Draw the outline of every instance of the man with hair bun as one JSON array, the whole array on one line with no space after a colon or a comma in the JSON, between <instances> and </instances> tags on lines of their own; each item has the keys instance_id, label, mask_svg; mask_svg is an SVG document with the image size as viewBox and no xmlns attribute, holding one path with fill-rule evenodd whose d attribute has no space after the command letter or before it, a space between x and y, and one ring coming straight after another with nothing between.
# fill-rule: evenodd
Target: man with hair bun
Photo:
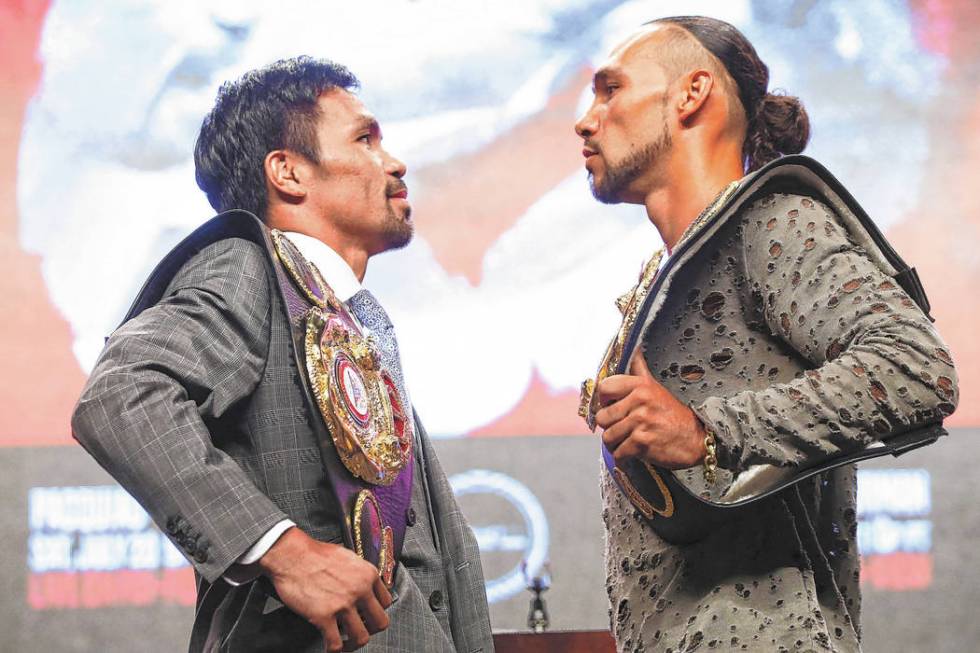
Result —
<instances>
[{"instance_id":1,"label":"man with hair bun","mask_svg":"<svg viewBox=\"0 0 980 653\"><path fill-rule=\"evenodd\" d=\"M617 301L624 320L593 380L583 383L582 414L591 427L601 429L605 464L601 479L611 626L620 651L783 650L858 651L861 645L855 466L845 463L864 451L897 450L899 440L915 447L935 440L958 398L956 374L948 351L928 318L928 303L915 275L890 248L846 190L815 161L799 155L809 139L809 121L800 99L768 90L768 70L746 38L730 24L704 17L672 17L650 22L617 46L594 74L594 102L576 126L595 198L602 202L643 204L666 247L648 262L635 288ZM707 511L707 504L739 506Z\"/></svg>"}]
</instances>

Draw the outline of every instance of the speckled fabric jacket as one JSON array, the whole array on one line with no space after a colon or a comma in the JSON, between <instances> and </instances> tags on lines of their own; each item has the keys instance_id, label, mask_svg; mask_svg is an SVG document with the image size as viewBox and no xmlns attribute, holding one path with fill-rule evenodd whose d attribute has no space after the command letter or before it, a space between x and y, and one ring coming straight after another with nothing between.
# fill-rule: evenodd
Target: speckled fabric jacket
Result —
<instances>
[{"instance_id":1,"label":"speckled fabric jacket","mask_svg":"<svg viewBox=\"0 0 980 653\"><path fill-rule=\"evenodd\" d=\"M858 449L878 438L953 411L958 397L955 371L948 351L927 317L877 263L844 206L828 201L817 184L783 185L759 194L677 262L655 301L657 313L644 332L641 346L650 369L671 392L690 405L716 435L722 486L751 465L805 466L834 452ZM658 537L618 489L603 466L601 483L607 532L606 557L611 626L620 651L860 651L860 595L855 503L856 479L853 465L828 471L741 510L739 516L691 545L670 545Z\"/></svg>"}]
</instances>

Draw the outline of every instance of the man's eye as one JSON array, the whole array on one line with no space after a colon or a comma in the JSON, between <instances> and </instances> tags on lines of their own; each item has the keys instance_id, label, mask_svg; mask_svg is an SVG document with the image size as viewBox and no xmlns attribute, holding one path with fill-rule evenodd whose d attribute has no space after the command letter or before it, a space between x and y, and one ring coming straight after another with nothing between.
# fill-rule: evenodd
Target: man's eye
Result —
<instances>
[{"instance_id":1,"label":"man's eye","mask_svg":"<svg viewBox=\"0 0 980 653\"><path fill-rule=\"evenodd\" d=\"M356 139L360 142L370 143L370 134L365 134Z\"/></svg>"},{"instance_id":2,"label":"man's eye","mask_svg":"<svg viewBox=\"0 0 980 653\"><path fill-rule=\"evenodd\" d=\"M606 86L606 93L611 96L614 92L620 88L619 85L611 84L610 84Z\"/></svg>"}]
</instances>

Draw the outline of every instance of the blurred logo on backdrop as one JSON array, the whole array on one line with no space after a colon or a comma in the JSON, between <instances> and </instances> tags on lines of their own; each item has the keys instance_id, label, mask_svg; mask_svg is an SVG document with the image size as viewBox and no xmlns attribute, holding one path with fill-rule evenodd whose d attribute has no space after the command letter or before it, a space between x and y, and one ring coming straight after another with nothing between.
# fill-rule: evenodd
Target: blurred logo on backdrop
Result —
<instances>
[{"instance_id":1,"label":"blurred logo on backdrop","mask_svg":"<svg viewBox=\"0 0 980 653\"><path fill-rule=\"evenodd\" d=\"M126 491L117 486L76 486L72 487L32 487L28 494L28 605L35 610L71 608L98 608L129 605L142 606L158 603L193 605L195 601L195 585L191 567L169 540L155 527L147 513Z\"/></svg>"},{"instance_id":2,"label":"blurred logo on backdrop","mask_svg":"<svg viewBox=\"0 0 980 653\"><path fill-rule=\"evenodd\" d=\"M143 606L159 603L194 605L195 591L192 569L177 548L156 528L146 511L122 487L108 486L32 487L28 493L28 605L35 610ZM549 526L542 504L524 484L501 472L473 469L448 479L466 514L479 516L471 522L482 552L489 603L501 602L523 591L526 583L522 563L526 560L527 574L540 574L549 550Z\"/></svg>"},{"instance_id":3,"label":"blurred logo on backdrop","mask_svg":"<svg viewBox=\"0 0 980 653\"><path fill-rule=\"evenodd\" d=\"M864 586L874 589L896 591L925 589L931 585L933 576L931 502L930 473L924 469L867 469L858 471L857 517L857 536L861 559L861 579Z\"/></svg>"},{"instance_id":4,"label":"blurred logo on backdrop","mask_svg":"<svg viewBox=\"0 0 980 653\"><path fill-rule=\"evenodd\" d=\"M480 469L474 469L453 476L448 480L470 522L479 544L486 580L488 602L492 604L506 600L525 590L526 578L522 564L525 559L527 576L538 576L547 558L549 543L549 526L543 507L536 497L525 485L503 473Z\"/></svg>"}]
</instances>

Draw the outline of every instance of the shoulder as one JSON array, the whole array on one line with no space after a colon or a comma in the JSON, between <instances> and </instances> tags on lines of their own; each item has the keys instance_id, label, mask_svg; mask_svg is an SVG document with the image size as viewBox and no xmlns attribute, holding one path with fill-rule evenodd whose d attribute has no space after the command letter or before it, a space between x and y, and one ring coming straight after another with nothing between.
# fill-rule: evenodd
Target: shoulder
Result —
<instances>
[{"instance_id":1,"label":"shoulder","mask_svg":"<svg viewBox=\"0 0 980 653\"><path fill-rule=\"evenodd\" d=\"M832 209L816 195L803 192L790 192L782 190L769 190L763 189L752 197L741 211L742 224L752 224L756 227L771 230L781 223L788 227L797 226L801 218L812 218L824 214L833 214Z\"/></svg>"},{"instance_id":2,"label":"shoulder","mask_svg":"<svg viewBox=\"0 0 980 653\"><path fill-rule=\"evenodd\" d=\"M261 246L245 238L232 237L223 239L206 246L186 261L174 276L168 289L167 295L184 288L222 289L226 290L246 284L256 287L264 287L267 283L269 267L266 251Z\"/></svg>"},{"instance_id":3,"label":"shoulder","mask_svg":"<svg viewBox=\"0 0 980 653\"><path fill-rule=\"evenodd\" d=\"M770 192L761 193L750 201L741 213L740 225L743 231L746 250L761 247L775 250L786 249L811 251L822 246L838 247L851 244L846 227L833 208L817 196L796 192Z\"/></svg>"}]
</instances>

